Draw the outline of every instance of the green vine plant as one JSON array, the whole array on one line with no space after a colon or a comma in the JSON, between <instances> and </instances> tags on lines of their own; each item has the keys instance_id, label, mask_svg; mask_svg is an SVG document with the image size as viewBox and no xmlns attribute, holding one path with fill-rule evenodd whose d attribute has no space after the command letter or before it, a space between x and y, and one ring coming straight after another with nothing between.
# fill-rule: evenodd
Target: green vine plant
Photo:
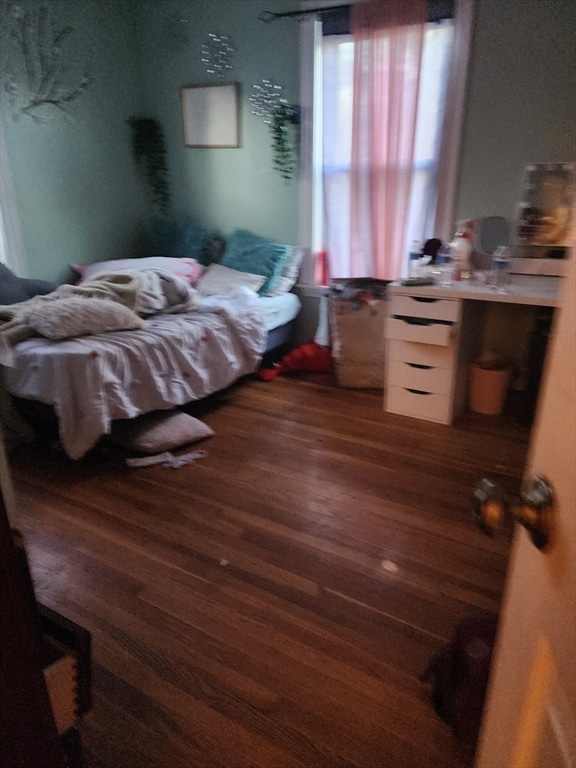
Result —
<instances>
[{"instance_id":1,"label":"green vine plant","mask_svg":"<svg viewBox=\"0 0 576 768\"><path fill-rule=\"evenodd\" d=\"M128 122L132 130L132 147L134 156L137 162L143 167L152 203L159 212L167 215L170 202L170 192L168 174L168 169L163 131L158 121L151 118L144 118L130 117Z\"/></svg>"},{"instance_id":2,"label":"green vine plant","mask_svg":"<svg viewBox=\"0 0 576 768\"><path fill-rule=\"evenodd\" d=\"M300 116L298 106L283 103L279 103L274 110L270 127L272 140L273 162L273 168L280 173L283 179L287 182L291 181L298 167L299 155L299 129Z\"/></svg>"}]
</instances>

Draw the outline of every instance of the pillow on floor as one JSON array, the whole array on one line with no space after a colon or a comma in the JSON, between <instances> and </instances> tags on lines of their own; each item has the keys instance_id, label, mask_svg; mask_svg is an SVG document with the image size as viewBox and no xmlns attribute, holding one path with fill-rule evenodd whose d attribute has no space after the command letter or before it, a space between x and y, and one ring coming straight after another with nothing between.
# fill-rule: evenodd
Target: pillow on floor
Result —
<instances>
[{"instance_id":1,"label":"pillow on floor","mask_svg":"<svg viewBox=\"0 0 576 768\"><path fill-rule=\"evenodd\" d=\"M146 414L133 419L114 422L110 436L113 442L126 448L148 454L160 453L192 443L214 435L214 431L210 427L199 420L181 411L175 410Z\"/></svg>"}]
</instances>

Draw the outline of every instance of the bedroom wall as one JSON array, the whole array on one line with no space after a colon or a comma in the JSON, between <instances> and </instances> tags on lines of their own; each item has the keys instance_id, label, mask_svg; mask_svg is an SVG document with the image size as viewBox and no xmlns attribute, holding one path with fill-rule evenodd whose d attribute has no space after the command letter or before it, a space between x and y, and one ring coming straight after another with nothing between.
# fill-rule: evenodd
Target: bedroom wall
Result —
<instances>
[{"instance_id":1,"label":"bedroom wall","mask_svg":"<svg viewBox=\"0 0 576 768\"><path fill-rule=\"evenodd\" d=\"M266 24L258 20L258 14L271 5L276 12L297 8L299 3L275 1L267 5L260 0L219 0L215 2L200 0L147 0L139 5L139 24L145 97L150 116L160 119L166 137L173 196L173 213L192 216L201 225L220 230L224 236L236 228L246 228L258 234L281 242L298 244L298 187L296 179L287 184L273 168L269 129L261 119L251 114L249 100L254 85L266 78L284 87L286 97L291 104L299 102L299 24L292 19ZM240 82L240 148L185 148L183 143L179 88L183 85L220 83L229 81ZM210 33L228 35L235 50L231 74L223 80L208 72L201 60L201 47Z\"/></svg>"},{"instance_id":2,"label":"bedroom wall","mask_svg":"<svg viewBox=\"0 0 576 768\"><path fill-rule=\"evenodd\" d=\"M523 172L526 165L533 162L572 161L576 159L576 111L573 103L576 90L576 68L574 64L574 34L576 30L576 5L570 0L477 0L458 192L456 203L456 219L492 215L512 217L519 198Z\"/></svg>"},{"instance_id":3,"label":"bedroom wall","mask_svg":"<svg viewBox=\"0 0 576 768\"><path fill-rule=\"evenodd\" d=\"M16 118L3 87L0 96L1 115L13 180L14 192L21 222L27 276L63 280L70 278L68 263L84 263L138 253L140 224L147 218L147 203L131 153L129 128L125 120L142 108L142 94L131 0L60 0L50 5L57 28L70 24L78 34L76 47L67 62L82 62L88 52L88 71L94 82L79 98L68 105L68 116L52 106L41 112L46 122L37 122L26 116ZM23 63L9 36L13 27L12 2L3 1L0 10L0 62L3 86L8 64L23 78ZM40 3L18 2L25 7Z\"/></svg>"}]
</instances>

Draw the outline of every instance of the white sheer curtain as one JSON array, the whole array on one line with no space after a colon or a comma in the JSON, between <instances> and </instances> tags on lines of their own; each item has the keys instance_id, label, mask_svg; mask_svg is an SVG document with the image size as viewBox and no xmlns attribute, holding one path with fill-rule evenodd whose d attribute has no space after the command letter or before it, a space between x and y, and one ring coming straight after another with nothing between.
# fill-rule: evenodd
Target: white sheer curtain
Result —
<instances>
[{"instance_id":1,"label":"white sheer curtain","mask_svg":"<svg viewBox=\"0 0 576 768\"><path fill-rule=\"evenodd\" d=\"M323 178L324 212L323 241L328 254L331 277L374 276L370 253L363 266L352 267L350 231L350 167L351 163L354 44L351 37L337 36L323 38ZM403 252L407 253L412 240L423 240L434 235L438 164L444 118L449 68L452 50L454 27L452 20L426 25L422 73L418 106L414 161L414 175Z\"/></svg>"},{"instance_id":2,"label":"white sheer curtain","mask_svg":"<svg viewBox=\"0 0 576 768\"><path fill-rule=\"evenodd\" d=\"M0 122L0 262L9 268L20 277L26 277L24 266L20 224L15 202L7 149L3 128Z\"/></svg>"}]
</instances>

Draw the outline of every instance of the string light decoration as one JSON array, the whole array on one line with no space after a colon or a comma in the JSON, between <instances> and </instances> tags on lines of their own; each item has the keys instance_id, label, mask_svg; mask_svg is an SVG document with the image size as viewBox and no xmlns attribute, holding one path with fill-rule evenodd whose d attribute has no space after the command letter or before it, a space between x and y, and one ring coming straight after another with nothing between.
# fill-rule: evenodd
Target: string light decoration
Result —
<instances>
[{"instance_id":1,"label":"string light decoration","mask_svg":"<svg viewBox=\"0 0 576 768\"><path fill-rule=\"evenodd\" d=\"M298 130L300 113L297 107L290 104L283 95L284 88L268 79L264 79L259 83L254 85L252 94L249 98L251 113L262 119L264 123L270 126L271 142L273 157L273 167L287 183L292 179L297 170L299 149L299 134Z\"/></svg>"},{"instance_id":2,"label":"string light decoration","mask_svg":"<svg viewBox=\"0 0 576 768\"><path fill-rule=\"evenodd\" d=\"M267 79L263 79L260 83L253 85L253 92L249 99L251 106L251 113L263 119L264 123L268 124L272 124L274 115L279 108L281 104L288 104L287 100L282 95L283 91L283 87Z\"/></svg>"},{"instance_id":3,"label":"string light decoration","mask_svg":"<svg viewBox=\"0 0 576 768\"><path fill-rule=\"evenodd\" d=\"M202 62L205 66L208 73L216 75L224 79L233 68L231 61L235 50L232 45L228 36L209 33L207 39L201 46Z\"/></svg>"}]
</instances>

